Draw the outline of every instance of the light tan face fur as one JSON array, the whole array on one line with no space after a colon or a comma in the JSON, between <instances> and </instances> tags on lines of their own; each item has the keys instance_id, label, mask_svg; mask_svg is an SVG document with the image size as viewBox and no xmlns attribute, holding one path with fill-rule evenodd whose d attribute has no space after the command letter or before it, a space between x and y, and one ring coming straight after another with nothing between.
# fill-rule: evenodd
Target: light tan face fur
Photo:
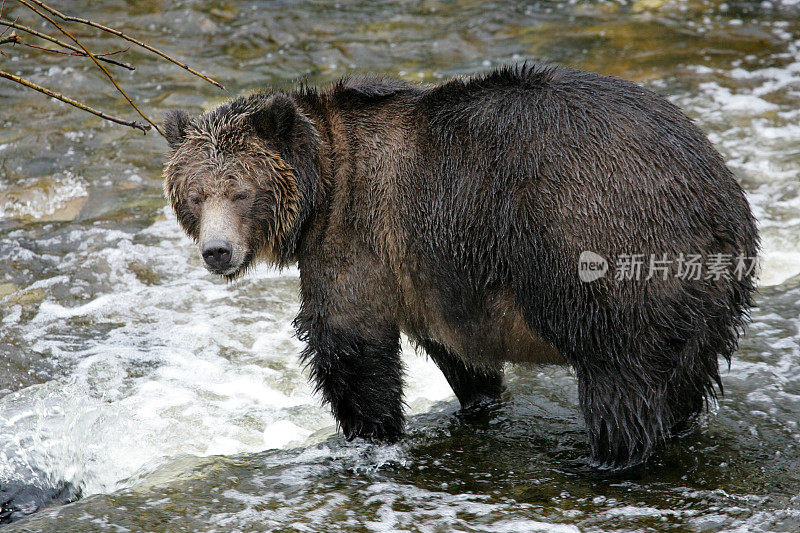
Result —
<instances>
[{"instance_id":1,"label":"light tan face fur","mask_svg":"<svg viewBox=\"0 0 800 533\"><path fill-rule=\"evenodd\" d=\"M280 157L266 147L264 142L241 124L234 124L213 132L204 132L193 128L189 131L184 142L174 151L165 168L165 194L186 233L196 241L201 255L209 242L221 241L231 244L230 264L223 268L215 268L205 260L206 267L213 273L232 279L244 272L256 260L278 262L282 243L290 231L299 211L299 201L295 176L292 168Z\"/></svg>"},{"instance_id":2,"label":"light tan face fur","mask_svg":"<svg viewBox=\"0 0 800 533\"><path fill-rule=\"evenodd\" d=\"M202 203L200 213L200 227L197 239L201 255L204 248L210 243L216 241L229 242L232 246L230 266L220 271L213 269L208 263L204 264L210 272L226 276L233 276L243 267L248 251L248 244L245 233L246 228L242 227L244 221L233 204L229 199L220 197L212 197Z\"/></svg>"}]
</instances>

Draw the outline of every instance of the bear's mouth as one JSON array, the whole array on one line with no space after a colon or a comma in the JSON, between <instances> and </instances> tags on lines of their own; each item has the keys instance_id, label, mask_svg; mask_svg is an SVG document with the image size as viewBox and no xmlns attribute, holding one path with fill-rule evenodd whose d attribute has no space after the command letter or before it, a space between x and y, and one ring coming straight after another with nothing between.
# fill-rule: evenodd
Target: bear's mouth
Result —
<instances>
[{"instance_id":1,"label":"bear's mouth","mask_svg":"<svg viewBox=\"0 0 800 533\"><path fill-rule=\"evenodd\" d=\"M209 272L214 275L227 278L235 278L240 275L241 267L231 267L223 270L206 267Z\"/></svg>"},{"instance_id":2,"label":"bear's mouth","mask_svg":"<svg viewBox=\"0 0 800 533\"><path fill-rule=\"evenodd\" d=\"M222 276L229 282L235 281L235 280L244 275L251 265L253 256L250 252L247 252L241 263L237 266L218 272L212 271L212 273Z\"/></svg>"},{"instance_id":3,"label":"bear's mouth","mask_svg":"<svg viewBox=\"0 0 800 533\"><path fill-rule=\"evenodd\" d=\"M245 268L244 264L237 266L233 266L226 269L217 269L206 266L206 269L212 274L216 276L225 277L229 282L241 276L244 272Z\"/></svg>"}]
</instances>

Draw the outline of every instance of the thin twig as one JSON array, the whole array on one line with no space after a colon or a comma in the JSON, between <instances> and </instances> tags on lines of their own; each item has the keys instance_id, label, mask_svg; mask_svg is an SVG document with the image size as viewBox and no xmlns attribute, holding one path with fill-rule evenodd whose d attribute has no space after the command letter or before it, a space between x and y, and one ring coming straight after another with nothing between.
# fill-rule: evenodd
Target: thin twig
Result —
<instances>
[{"instance_id":1,"label":"thin twig","mask_svg":"<svg viewBox=\"0 0 800 533\"><path fill-rule=\"evenodd\" d=\"M2 3L0 3L0 17L2 17L3 12L5 5L5 0L2 0ZM4 33L8 30L4 30L2 34L0 34L0 36L6 34ZM18 21L18 18L17 19Z\"/></svg>"},{"instance_id":2,"label":"thin twig","mask_svg":"<svg viewBox=\"0 0 800 533\"><path fill-rule=\"evenodd\" d=\"M139 114L143 118L154 127L157 132L163 136L165 135L160 129L157 124L144 114L127 94L119 85L109 71L103 66L95 55L91 52L76 38L69 32L61 26L53 19L46 14L40 11L26 0L16 0L21 3L52 24L81 48L104 73L120 93Z\"/></svg>"},{"instance_id":3,"label":"thin twig","mask_svg":"<svg viewBox=\"0 0 800 533\"><path fill-rule=\"evenodd\" d=\"M5 4L5 0L2 0L2 3L0 3L0 17L2 17L2 13L4 9ZM7 58L9 57L4 51L0 50L0 55ZM11 27L7 27L1 34L0 32L0 37L2 37L10 28Z\"/></svg>"},{"instance_id":4,"label":"thin twig","mask_svg":"<svg viewBox=\"0 0 800 533\"><path fill-rule=\"evenodd\" d=\"M51 7L39 0L29 0L34 4L49 12L65 21L78 23L94 27L117 36L146 49L183 68L193 74L226 91L225 87L220 83L191 68L187 65L173 58L167 54L155 48L133 38L116 29L105 26L86 19L66 15ZM23 0L18 0L24 4L28 4Z\"/></svg>"},{"instance_id":5,"label":"thin twig","mask_svg":"<svg viewBox=\"0 0 800 533\"><path fill-rule=\"evenodd\" d=\"M75 53L75 55L89 57L81 49L52 37L48 35L35 30L7 19L0 19L0 25L4 25L30 34L53 43L59 46ZM130 64L103 57L110 54L95 54L95 56L102 61L122 67L132 71L136 69Z\"/></svg>"},{"instance_id":6,"label":"thin twig","mask_svg":"<svg viewBox=\"0 0 800 533\"><path fill-rule=\"evenodd\" d=\"M74 56L87 57L86 53L80 52L72 52L48 48L35 45L19 40L15 43L26 47L48 52L65 55ZM105 57L122 53L127 51L127 49L99 54L94 55L99 59ZM132 71L136 69L131 68Z\"/></svg>"},{"instance_id":7,"label":"thin twig","mask_svg":"<svg viewBox=\"0 0 800 533\"><path fill-rule=\"evenodd\" d=\"M87 55L81 51L77 52L71 52L48 48L27 43L21 40L17 40L15 44L42 51L52 53L71 56L87 57ZM103 57L119 54L127 51L127 49L123 50L118 50L113 52L109 52L101 54L95 54L95 57L102 60ZM132 71L136 69L129 64L113 61L113 63Z\"/></svg>"},{"instance_id":8,"label":"thin twig","mask_svg":"<svg viewBox=\"0 0 800 533\"><path fill-rule=\"evenodd\" d=\"M22 78L0 70L0 78L5 78L42 93L52 98L54 98L104 119L119 124L131 127L145 132L152 127L148 124L144 124L134 121L127 121L102 112L86 105Z\"/></svg>"},{"instance_id":9,"label":"thin twig","mask_svg":"<svg viewBox=\"0 0 800 533\"><path fill-rule=\"evenodd\" d=\"M5 9L6 5L6 0L3 0L3 2L0 6L0 17L4 16L3 15L3 9ZM11 29L12 28L7 28L3 30L3 33L0 33L0 37L1 37L6 34L7 31ZM0 56L7 57L8 57L8 54L7 54L1 50L0 51ZM19 20L19 17L17 17L17 20ZM5 43L0 43L0 44L4 44Z\"/></svg>"},{"instance_id":10,"label":"thin twig","mask_svg":"<svg viewBox=\"0 0 800 533\"><path fill-rule=\"evenodd\" d=\"M0 32L0 37L1 37L6 34L11 27L9 25L1 34ZM0 5L0 18L2 18L2 12L4 5L5 0L3 0L3 4ZM16 23L19 19L19 17L17 17L14 22Z\"/></svg>"}]
</instances>

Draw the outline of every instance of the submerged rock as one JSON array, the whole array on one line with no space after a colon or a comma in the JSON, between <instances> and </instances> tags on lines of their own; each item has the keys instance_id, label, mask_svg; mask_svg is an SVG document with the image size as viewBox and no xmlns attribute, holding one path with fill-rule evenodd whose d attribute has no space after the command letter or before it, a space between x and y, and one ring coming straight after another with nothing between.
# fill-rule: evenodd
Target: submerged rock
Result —
<instances>
[{"instance_id":1,"label":"submerged rock","mask_svg":"<svg viewBox=\"0 0 800 533\"><path fill-rule=\"evenodd\" d=\"M7 524L25 517L38 511L52 506L61 505L75 501L81 497L80 490L67 482L60 482L54 487L42 487L35 485L16 482L0 483L0 525Z\"/></svg>"}]
</instances>

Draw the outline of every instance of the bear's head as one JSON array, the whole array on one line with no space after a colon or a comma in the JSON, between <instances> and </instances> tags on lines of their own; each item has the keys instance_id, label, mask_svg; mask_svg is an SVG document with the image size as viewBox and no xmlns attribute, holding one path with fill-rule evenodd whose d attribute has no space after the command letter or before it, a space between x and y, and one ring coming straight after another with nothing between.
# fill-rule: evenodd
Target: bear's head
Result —
<instances>
[{"instance_id":1,"label":"bear's head","mask_svg":"<svg viewBox=\"0 0 800 533\"><path fill-rule=\"evenodd\" d=\"M166 116L163 129L171 150L164 172L165 196L172 206L180 224L189 236L196 241L207 268L213 273L234 279L256 261L265 260L282 266L292 261L302 226L312 209L318 180L317 159L318 135L313 125L289 95L262 93L236 99L193 119L183 110L170 111Z\"/></svg>"}]
</instances>

